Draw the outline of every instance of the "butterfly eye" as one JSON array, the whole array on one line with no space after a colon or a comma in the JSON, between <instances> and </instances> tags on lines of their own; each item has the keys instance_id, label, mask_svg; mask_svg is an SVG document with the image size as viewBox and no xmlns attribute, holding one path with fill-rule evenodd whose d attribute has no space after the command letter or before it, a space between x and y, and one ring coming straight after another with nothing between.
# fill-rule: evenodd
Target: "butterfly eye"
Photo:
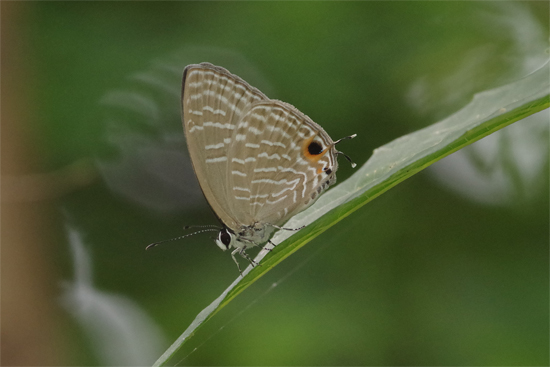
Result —
<instances>
[{"instance_id":1,"label":"butterfly eye","mask_svg":"<svg viewBox=\"0 0 550 367\"><path fill-rule=\"evenodd\" d=\"M311 142L308 146L307 149L309 154L312 155L317 155L321 153L322 153L323 149L321 145L319 143L315 142Z\"/></svg>"},{"instance_id":2,"label":"butterfly eye","mask_svg":"<svg viewBox=\"0 0 550 367\"><path fill-rule=\"evenodd\" d=\"M225 228L221 230L219 234L219 239L227 248L231 242L231 237L230 235Z\"/></svg>"}]
</instances>

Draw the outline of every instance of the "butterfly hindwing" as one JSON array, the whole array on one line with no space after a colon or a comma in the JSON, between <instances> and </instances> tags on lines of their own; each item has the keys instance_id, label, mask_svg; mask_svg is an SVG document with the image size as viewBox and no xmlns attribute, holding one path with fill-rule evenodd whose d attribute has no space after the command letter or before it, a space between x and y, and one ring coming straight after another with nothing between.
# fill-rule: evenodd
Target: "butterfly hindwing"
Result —
<instances>
[{"instance_id":1,"label":"butterfly hindwing","mask_svg":"<svg viewBox=\"0 0 550 367\"><path fill-rule=\"evenodd\" d=\"M289 104L273 100L256 102L237 124L233 136L233 143L228 150L228 176L229 200L231 204L231 210L237 222L246 225L256 223L280 225L290 217L313 203L318 196L336 179L334 173L337 169L336 150L332 145L333 141L320 126ZM307 148L312 143L319 149L310 153Z\"/></svg>"}]
</instances>

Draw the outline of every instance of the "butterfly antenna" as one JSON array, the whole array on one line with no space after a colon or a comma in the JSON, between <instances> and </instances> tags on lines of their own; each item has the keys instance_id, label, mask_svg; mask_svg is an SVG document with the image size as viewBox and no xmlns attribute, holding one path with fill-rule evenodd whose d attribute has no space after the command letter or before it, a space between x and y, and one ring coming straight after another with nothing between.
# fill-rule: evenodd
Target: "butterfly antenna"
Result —
<instances>
[{"instance_id":1,"label":"butterfly antenna","mask_svg":"<svg viewBox=\"0 0 550 367\"><path fill-rule=\"evenodd\" d=\"M192 228L216 228L217 230L221 230L221 227L220 227L216 225L211 224L209 225L187 225L183 226L183 228L184 230Z\"/></svg>"},{"instance_id":2,"label":"butterfly antenna","mask_svg":"<svg viewBox=\"0 0 550 367\"><path fill-rule=\"evenodd\" d=\"M178 240L194 235L206 232L217 231L215 232L219 231L219 229L211 228L207 229L206 229L195 232L185 235L174 238L156 242L150 244L146 247L146 251L147 250L152 247L154 247L162 243L174 241Z\"/></svg>"},{"instance_id":3,"label":"butterfly antenna","mask_svg":"<svg viewBox=\"0 0 550 367\"><path fill-rule=\"evenodd\" d=\"M356 163L353 162L349 156L340 151L336 151L336 154L343 155L350 163L353 169L354 168L356 167ZM339 143L344 140L356 138L357 134L352 134L354 135L347 136L340 139L336 141L332 144L333 146Z\"/></svg>"}]
</instances>

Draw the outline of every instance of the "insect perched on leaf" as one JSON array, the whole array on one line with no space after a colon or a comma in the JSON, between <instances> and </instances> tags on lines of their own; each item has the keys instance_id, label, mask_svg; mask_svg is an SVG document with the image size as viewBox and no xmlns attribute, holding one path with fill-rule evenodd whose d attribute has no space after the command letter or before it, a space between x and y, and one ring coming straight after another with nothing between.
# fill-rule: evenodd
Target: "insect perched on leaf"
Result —
<instances>
[{"instance_id":1,"label":"insect perched on leaf","mask_svg":"<svg viewBox=\"0 0 550 367\"><path fill-rule=\"evenodd\" d=\"M239 254L253 265L257 265L245 251L249 247L258 246L267 242L274 231L290 218L311 205L328 187L336 182L336 172L338 168L337 155L342 154L351 162L347 156L336 149L335 145L344 139L354 138L355 134L335 141L317 124L290 104L269 98L240 78L223 68L207 63L188 65L183 72L182 99L182 120L190 157L201 188L208 202L223 226L204 229L196 233L207 231L220 231L215 242L222 250L233 249L231 254L240 271L240 266L234 254Z\"/></svg>"}]
</instances>

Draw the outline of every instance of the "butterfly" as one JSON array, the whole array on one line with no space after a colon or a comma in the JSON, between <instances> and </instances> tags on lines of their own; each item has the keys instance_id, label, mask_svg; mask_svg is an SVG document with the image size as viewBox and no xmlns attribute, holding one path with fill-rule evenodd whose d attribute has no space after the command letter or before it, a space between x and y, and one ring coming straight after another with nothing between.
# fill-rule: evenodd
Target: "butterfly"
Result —
<instances>
[{"instance_id":1,"label":"butterfly","mask_svg":"<svg viewBox=\"0 0 550 367\"><path fill-rule=\"evenodd\" d=\"M350 158L336 149L335 145L344 139L354 138L355 134L336 141L332 140L323 128L293 106L281 101L271 99L239 77L221 67L205 63L188 65L184 70L182 85L182 121L190 158L201 189L210 206L222 225L221 229L210 228L200 231L219 231L215 242L223 250L232 249L231 255L237 266L241 270L235 255L239 254L253 265L257 265L244 250L266 243L276 229L298 230L281 227L288 219L313 204L325 190L336 182L336 172L338 168L337 155L342 154L351 162Z\"/></svg>"}]
</instances>

